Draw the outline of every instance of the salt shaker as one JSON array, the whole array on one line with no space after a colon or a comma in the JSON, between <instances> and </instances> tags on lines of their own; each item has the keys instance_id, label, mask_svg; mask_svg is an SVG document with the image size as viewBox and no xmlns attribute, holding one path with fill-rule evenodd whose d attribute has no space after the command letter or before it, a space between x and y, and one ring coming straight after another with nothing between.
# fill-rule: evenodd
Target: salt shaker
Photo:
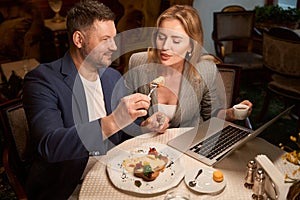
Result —
<instances>
[{"instance_id":1,"label":"salt shaker","mask_svg":"<svg viewBox=\"0 0 300 200\"><path fill-rule=\"evenodd\" d=\"M254 184L252 189L253 191L252 198L256 200L262 200L264 199L265 191L265 174L263 169L262 168L258 168L256 173L255 175Z\"/></svg>"},{"instance_id":2,"label":"salt shaker","mask_svg":"<svg viewBox=\"0 0 300 200\"><path fill-rule=\"evenodd\" d=\"M257 167L257 165L255 161L256 160L250 160L247 165L247 170L245 179L245 183L244 186L249 189L252 189L254 183L254 179L255 171Z\"/></svg>"}]
</instances>

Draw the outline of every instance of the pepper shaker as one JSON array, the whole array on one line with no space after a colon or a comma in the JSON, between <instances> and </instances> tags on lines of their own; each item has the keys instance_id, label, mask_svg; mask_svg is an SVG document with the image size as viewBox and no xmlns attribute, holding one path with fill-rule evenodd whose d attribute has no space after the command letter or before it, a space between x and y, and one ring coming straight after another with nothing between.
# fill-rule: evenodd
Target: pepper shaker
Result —
<instances>
[{"instance_id":1,"label":"pepper shaker","mask_svg":"<svg viewBox=\"0 0 300 200\"><path fill-rule=\"evenodd\" d=\"M252 198L256 200L262 200L264 199L265 191L265 174L263 169L262 168L258 168L256 173L255 175L254 184L252 189L253 191Z\"/></svg>"},{"instance_id":2,"label":"pepper shaker","mask_svg":"<svg viewBox=\"0 0 300 200\"><path fill-rule=\"evenodd\" d=\"M250 160L247 165L247 171L246 173L245 182L244 186L249 189L252 189L254 183L255 173L257 166L256 162L254 161L256 160Z\"/></svg>"}]
</instances>

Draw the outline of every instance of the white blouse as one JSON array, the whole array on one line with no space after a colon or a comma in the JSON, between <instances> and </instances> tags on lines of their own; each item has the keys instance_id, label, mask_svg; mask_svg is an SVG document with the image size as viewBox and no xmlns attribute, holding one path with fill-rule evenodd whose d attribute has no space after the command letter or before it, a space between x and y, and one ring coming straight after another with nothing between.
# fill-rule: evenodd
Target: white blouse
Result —
<instances>
[{"instance_id":1,"label":"white blouse","mask_svg":"<svg viewBox=\"0 0 300 200\"><path fill-rule=\"evenodd\" d=\"M160 112L164 113L169 119L172 119L174 117L177 105L160 104L159 104L154 105L157 106L157 110Z\"/></svg>"}]
</instances>

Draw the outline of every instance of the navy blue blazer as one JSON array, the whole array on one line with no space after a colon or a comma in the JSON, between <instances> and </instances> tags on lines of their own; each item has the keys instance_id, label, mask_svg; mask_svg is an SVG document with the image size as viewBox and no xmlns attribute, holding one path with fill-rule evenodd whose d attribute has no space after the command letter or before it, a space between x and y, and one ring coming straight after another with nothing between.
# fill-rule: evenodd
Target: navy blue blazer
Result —
<instances>
[{"instance_id":1,"label":"navy blue blazer","mask_svg":"<svg viewBox=\"0 0 300 200\"><path fill-rule=\"evenodd\" d=\"M112 145L120 143L121 131L115 134L107 140L103 141L101 128L99 119L89 123L86 101L83 86L75 66L69 53L67 52L64 57L53 62L39 65L37 68L27 74L24 81L23 99L30 130L33 150L35 154L26 185L26 189L29 199L67 199L72 193L79 182L88 160L89 155L94 155L105 154ZM120 99L126 95L126 92L121 74L112 68L100 68L99 73L102 86L107 114L110 114L118 104Z\"/></svg>"}]
</instances>

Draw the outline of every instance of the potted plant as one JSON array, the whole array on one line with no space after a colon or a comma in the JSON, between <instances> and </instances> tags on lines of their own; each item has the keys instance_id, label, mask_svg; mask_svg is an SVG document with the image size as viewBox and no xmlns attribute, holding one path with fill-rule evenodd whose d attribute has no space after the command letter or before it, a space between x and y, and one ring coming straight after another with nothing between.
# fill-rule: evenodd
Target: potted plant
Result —
<instances>
[{"instance_id":1,"label":"potted plant","mask_svg":"<svg viewBox=\"0 0 300 200\"><path fill-rule=\"evenodd\" d=\"M300 21L300 10L295 8L291 8L283 9L284 8L277 6L279 5L266 5L264 6L257 6L254 8L256 15L255 14L256 19L255 26L258 28L262 28L262 29L266 28L268 29L275 26L282 26L294 29L298 28L298 25Z\"/></svg>"}]
</instances>

